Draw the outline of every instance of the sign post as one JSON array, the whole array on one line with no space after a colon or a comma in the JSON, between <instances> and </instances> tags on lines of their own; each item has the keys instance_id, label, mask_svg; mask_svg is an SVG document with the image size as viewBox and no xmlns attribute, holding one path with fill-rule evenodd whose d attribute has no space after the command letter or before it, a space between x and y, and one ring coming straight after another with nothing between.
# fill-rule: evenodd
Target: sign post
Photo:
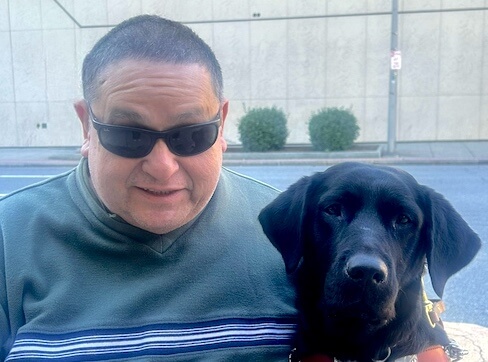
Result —
<instances>
[{"instance_id":1,"label":"sign post","mask_svg":"<svg viewBox=\"0 0 488 362\"><path fill-rule=\"evenodd\" d=\"M396 134L397 112L397 90L398 70L401 69L401 53L398 49L398 0L392 0L391 36L390 70L389 85L388 114L388 153L394 153L396 148Z\"/></svg>"}]
</instances>

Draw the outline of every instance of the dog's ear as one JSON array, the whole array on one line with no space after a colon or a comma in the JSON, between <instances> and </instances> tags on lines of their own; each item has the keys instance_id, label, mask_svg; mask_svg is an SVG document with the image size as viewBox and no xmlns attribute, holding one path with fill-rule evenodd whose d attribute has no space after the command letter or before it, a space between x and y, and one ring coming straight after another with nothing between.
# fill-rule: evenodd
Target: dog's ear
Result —
<instances>
[{"instance_id":1,"label":"dog's ear","mask_svg":"<svg viewBox=\"0 0 488 362\"><path fill-rule=\"evenodd\" d=\"M425 187L428 193L430 201L430 215L426 215L426 222L429 235L429 239L427 255L427 260L431 279L433 287L438 296L442 297L445 285L449 277L450 277L468 264L474 257L480 248L481 242L477 234L473 231L459 214L445 198L441 195L429 188Z\"/></svg>"},{"instance_id":2,"label":"dog's ear","mask_svg":"<svg viewBox=\"0 0 488 362\"><path fill-rule=\"evenodd\" d=\"M259 215L259 220L265 233L270 241L278 250L282 255L286 268L287 273L291 273L296 270L303 255L303 223L305 219L307 197L306 196L310 183L310 177L304 177L281 193L281 194L261 211Z\"/></svg>"}]
</instances>

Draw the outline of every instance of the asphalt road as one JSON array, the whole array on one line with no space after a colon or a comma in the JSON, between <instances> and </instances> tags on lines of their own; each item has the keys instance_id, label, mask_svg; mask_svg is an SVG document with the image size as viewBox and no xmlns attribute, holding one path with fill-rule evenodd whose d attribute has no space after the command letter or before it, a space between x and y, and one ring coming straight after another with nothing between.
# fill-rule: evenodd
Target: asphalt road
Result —
<instances>
[{"instance_id":1,"label":"asphalt road","mask_svg":"<svg viewBox=\"0 0 488 362\"><path fill-rule=\"evenodd\" d=\"M488 165L401 165L400 167L414 176L421 183L429 186L445 196L465 219L468 223L480 236L484 244L480 252L472 263L449 280L445 289L444 298L447 308L442 317L447 321L473 323L488 327L488 247L486 243L488 236ZM280 189L285 189L302 176L325 170L326 166L234 166L230 168L268 183ZM0 195L5 194L12 191L69 169L65 167L0 167ZM435 296L429 286L429 296Z\"/></svg>"}]
</instances>

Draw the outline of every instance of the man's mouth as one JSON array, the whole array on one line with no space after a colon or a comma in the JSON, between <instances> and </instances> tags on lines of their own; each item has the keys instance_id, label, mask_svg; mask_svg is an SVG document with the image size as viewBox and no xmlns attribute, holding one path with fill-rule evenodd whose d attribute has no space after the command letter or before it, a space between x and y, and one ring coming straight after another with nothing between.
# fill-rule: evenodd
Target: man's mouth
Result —
<instances>
[{"instance_id":1,"label":"man's mouth","mask_svg":"<svg viewBox=\"0 0 488 362\"><path fill-rule=\"evenodd\" d=\"M146 192L157 196L165 196L173 194L177 192L177 190L164 191L151 189L147 188L139 188Z\"/></svg>"}]
</instances>

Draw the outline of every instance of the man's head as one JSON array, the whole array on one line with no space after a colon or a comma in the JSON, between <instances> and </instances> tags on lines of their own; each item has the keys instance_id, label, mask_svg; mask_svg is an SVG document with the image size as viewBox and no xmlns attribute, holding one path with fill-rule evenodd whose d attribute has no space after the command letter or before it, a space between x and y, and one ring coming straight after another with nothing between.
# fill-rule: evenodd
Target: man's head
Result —
<instances>
[{"instance_id":1,"label":"man's head","mask_svg":"<svg viewBox=\"0 0 488 362\"><path fill-rule=\"evenodd\" d=\"M133 225L158 234L167 233L189 222L202 211L212 196L218 181L223 153L227 146L222 134L228 106L222 95L222 76L218 63L209 47L187 27L155 16L140 16L123 22L98 41L85 60L83 67L83 86L85 99L76 103L75 108L82 123L84 139L81 154L88 159L91 182L99 198L109 210ZM143 147L148 151L140 152ZM218 118L220 122L211 122Z\"/></svg>"},{"instance_id":2,"label":"man's head","mask_svg":"<svg viewBox=\"0 0 488 362\"><path fill-rule=\"evenodd\" d=\"M223 82L221 68L211 48L189 28L180 23L152 15L143 15L128 19L114 28L98 41L84 59L82 73L83 94L85 99L92 103L96 98L99 84L104 80L100 78L106 68L124 59L147 60L172 64L199 64L208 70L211 77L214 92L219 101L223 102Z\"/></svg>"}]
</instances>

